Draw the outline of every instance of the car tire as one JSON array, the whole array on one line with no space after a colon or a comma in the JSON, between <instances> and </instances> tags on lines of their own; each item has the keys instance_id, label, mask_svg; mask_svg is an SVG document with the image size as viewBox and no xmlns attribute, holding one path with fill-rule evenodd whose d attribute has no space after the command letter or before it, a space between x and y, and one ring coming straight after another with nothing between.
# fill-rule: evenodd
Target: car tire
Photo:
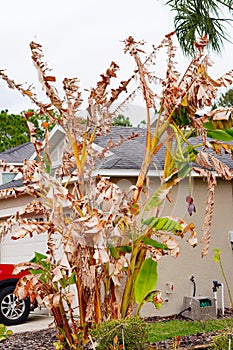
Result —
<instances>
[{"instance_id":1,"label":"car tire","mask_svg":"<svg viewBox=\"0 0 233 350\"><path fill-rule=\"evenodd\" d=\"M15 293L14 295L15 286L11 285L12 286L7 286L2 288L0 291L0 323L2 323L5 325L14 325L22 323L27 319L30 312L30 302L29 298L20 300L16 298Z\"/></svg>"}]
</instances>

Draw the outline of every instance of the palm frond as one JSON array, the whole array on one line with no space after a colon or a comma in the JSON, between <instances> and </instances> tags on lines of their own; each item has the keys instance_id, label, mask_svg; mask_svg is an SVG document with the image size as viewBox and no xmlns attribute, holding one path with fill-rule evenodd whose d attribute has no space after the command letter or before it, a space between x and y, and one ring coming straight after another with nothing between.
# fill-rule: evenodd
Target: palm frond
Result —
<instances>
[{"instance_id":1,"label":"palm frond","mask_svg":"<svg viewBox=\"0 0 233 350\"><path fill-rule=\"evenodd\" d=\"M231 23L232 18L225 18L222 10L226 9L232 12L233 10L233 1L231 0L190 0L169 0L166 4L170 6L172 11L176 12L174 20L175 29L179 43L185 55L190 56L194 56L195 50L193 44L198 38L207 35L209 39L208 49L209 48L218 53L222 50L224 40L231 41L225 26L223 26L223 21L227 24Z\"/></svg>"}]
</instances>

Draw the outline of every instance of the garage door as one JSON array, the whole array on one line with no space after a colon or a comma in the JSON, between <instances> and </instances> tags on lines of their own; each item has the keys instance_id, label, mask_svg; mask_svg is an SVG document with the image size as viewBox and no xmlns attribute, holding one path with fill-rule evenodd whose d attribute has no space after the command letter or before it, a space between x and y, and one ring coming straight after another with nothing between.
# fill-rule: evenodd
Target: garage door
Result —
<instances>
[{"instance_id":1,"label":"garage door","mask_svg":"<svg viewBox=\"0 0 233 350\"><path fill-rule=\"evenodd\" d=\"M0 244L1 249L0 250L0 263L16 263L28 261L34 256L34 252L39 252L45 254L47 249L46 243L47 239L47 234L42 234L33 236L33 238L27 237L21 239L15 240L10 240L10 234L5 236L3 240Z\"/></svg>"}]
</instances>

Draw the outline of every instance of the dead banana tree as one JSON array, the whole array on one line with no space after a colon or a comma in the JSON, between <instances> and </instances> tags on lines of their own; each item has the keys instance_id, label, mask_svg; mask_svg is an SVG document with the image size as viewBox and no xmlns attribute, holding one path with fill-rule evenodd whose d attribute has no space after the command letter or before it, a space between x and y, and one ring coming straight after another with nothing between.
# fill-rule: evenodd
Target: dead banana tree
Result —
<instances>
[{"instance_id":1,"label":"dead banana tree","mask_svg":"<svg viewBox=\"0 0 233 350\"><path fill-rule=\"evenodd\" d=\"M215 81L208 76L209 57L205 55L206 37L196 44L197 54L190 64L183 76L177 72L174 61L175 51L171 33L166 36L158 47L153 47L152 52L143 59L142 42L136 42L131 36L125 40L125 53L129 53L135 60L137 68L131 77L121 82L118 88L111 88L111 80L117 77L118 65L112 62L95 87L90 90L88 101L88 115L86 119L80 116L82 100L78 79L63 79L64 96L60 97L55 85L56 80L45 62L41 45L31 42L32 59L47 97L47 102L40 102L33 90L16 83L7 76L3 70L0 75L10 88L16 89L35 104L38 113L43 113L49 121L42 124L47 134L43 143L35 138L35 126L28 121L28 113L24 114L36 152L35 160L25 160L21 173L24 187L2 191L1 196L28 194L36 199L26 205L23 213L16 213L0 226L2 237L11 230L13 239L47 233L47 256L37 253L33 261L19 264L15 268L15 273L29 269L31 273L19 281L16 292L22 298L29 296L46 305L53 314L59 335L59 344L67 344L74 349L84 345L88 340L88 327L108 319L123 318L132 314L134 302L138 304L137 313L145 301L153 302L157 308L162 304L161 292L156 289L157 275L157 262L164 254L179 255L179 246L177 238L189 234L189 243L195 247L197 240L194 226L178 218L159 216L159 208L166 199L173 187L195 170L207 179L210 195L204 223L203 256L208 252L214 195L214 178L209 171L213 168L226 179L232 179L232 172L214 157L206 154L205 149L222 147L232 153L232 147L218 140L218 130L222 134L232 127L232 120L229 114L219 117L219 111L213 111L197 119L198 111L210 105L216 96L218 88L233 83L232 72ZM140 90L145 102L147 116L145 155L135 187L124 192L108 178L96 176L98 165L112 149L138 136L133 134L125 140L122 136L117 144L111 140L111 120ZM160 185L143 206L140 200L150 167L160 149L165 146L166 150L164 161L164 171ZM63 154L60 166L54 169L50 156L49 129L54 124L64 132L65 137ZM159 77L150 69L156 62L156 53L165 48L168 58L166 77ZM107 138L106 147L100 150L94 147L96 138L101 135ZM150 108L158 111L155 128L151 128ZM26 219L29 213L44 215L44 222ZM119 108L112 112L113 103L126 93L128 94ZM190 137L202 135L200 143L196 145L190 142ZM195 209L191 192L187 198L191 212ZM73 302L75 294L78 301L78 320ZM155 92L159 83L161 87L160 92ZM193 169L195 160L199 166ZM212 141L207 141L207 136L212 137ZM11 166L10 171L19 171ZM149 251L151 258L146 257ZM68 216L65 208L69 208ZM136 81L136 87L131 88Z\"/></svg>"}]
</instances>

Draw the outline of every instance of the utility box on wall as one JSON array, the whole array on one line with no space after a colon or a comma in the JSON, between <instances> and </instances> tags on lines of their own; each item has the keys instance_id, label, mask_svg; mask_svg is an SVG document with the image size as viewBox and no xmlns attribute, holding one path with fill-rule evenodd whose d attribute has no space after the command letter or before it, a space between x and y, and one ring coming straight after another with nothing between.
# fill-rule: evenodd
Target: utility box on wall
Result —
<instances>
[{"instance_id":1,"label":"utility box on wall","mask_svg":"<svg viewBox=\"0 0 233 350\"><path fill-rule=\"evenodd\" d=\"M184 297L183 302L183 310L185 310L182 314L183 316L188 318L192 320L206 320L216 318L216 302L215 298L211 297L205 297L199 296L197 297Z\"/></svg>"}]
</instances>

